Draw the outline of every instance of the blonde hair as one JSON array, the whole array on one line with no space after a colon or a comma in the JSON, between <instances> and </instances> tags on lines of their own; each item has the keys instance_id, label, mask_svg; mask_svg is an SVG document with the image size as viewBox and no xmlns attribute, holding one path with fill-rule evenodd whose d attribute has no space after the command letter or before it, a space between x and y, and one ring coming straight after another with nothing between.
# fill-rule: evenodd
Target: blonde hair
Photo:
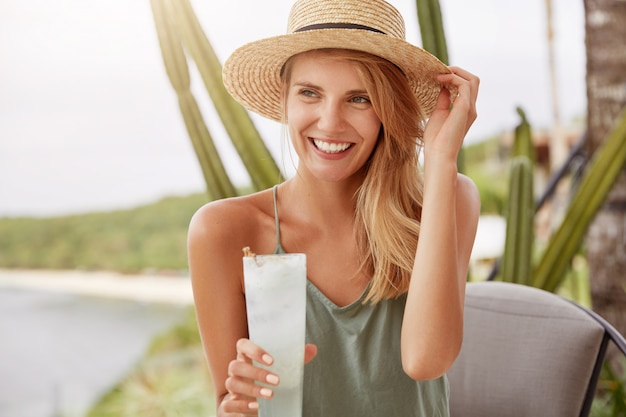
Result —
<instances>
[{"instance_id":1,"label":"blonde hair","mask_svg":"<svg viewBox=\"0 0 626 417\"><path fill-rule=\"evenodd\" d=\"M356 194L355 235L360 256L360 271L371 277L366 301L375 302L388 298L398 297L408 291L420 228L421 209L423 198L423 185L419 162L419 155L423 133L423 120L422 113L407 80L398 67L384 59L367 53L349 50L326 49L330 58L354 63L367 91L374 109L383 124L378 142L365 167L365 179ZM288 85L290 73L289 60L283 69L283 85Z\"/></svg>"}]
</instances>

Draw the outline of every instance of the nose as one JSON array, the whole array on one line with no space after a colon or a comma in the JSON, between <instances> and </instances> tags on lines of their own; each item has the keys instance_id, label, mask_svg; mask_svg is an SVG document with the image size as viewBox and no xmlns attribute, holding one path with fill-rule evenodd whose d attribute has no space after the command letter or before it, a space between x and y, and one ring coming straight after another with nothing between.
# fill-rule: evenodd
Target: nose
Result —
<instances>
[{"instance_id":1,"label":"nose","mask_svg":"<svg viewBox=\"0 0 626 417\"><path fill-rule=\"evenodd\" d=\"M345 128L345 118L343 112L342 104L340 100L328 99L323 101L319 108L318 119L318 126L322 131L330 133L341 131Z\"/></svg>"}]
</instances>

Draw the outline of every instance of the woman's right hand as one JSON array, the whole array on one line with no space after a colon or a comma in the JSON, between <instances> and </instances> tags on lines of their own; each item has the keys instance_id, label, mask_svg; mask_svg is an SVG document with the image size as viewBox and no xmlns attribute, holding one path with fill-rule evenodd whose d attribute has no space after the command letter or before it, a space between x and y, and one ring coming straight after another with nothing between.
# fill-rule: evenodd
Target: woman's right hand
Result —
<instances>
[{"instance_id":1,"label":"woman's right hand","mask_svg":"<svg viewBox=\"0 0 626 417\"><path fill-rule=\"evenodd\" d=\"M225 382L225 386L228 391L221 401L218 415L225 416L257 415L258 406L257 398L271 398L273 394L273 389L258 385L260 382L275 387L279 382L279 377L265 369L254 365L253 361L269 366L273 364L273 358L266 352L248 339L242 338L236 343L237 357L228 364L228 377Z\"/></svg>"},{"instance_id":2,"label":"woman's right hand","mask_svg":"<svg viewBox=\"0 0 626 417\"><path fill-rule=\"evenodd\" d=\"M254 365L252 361L268 366L273 365L273 358L261 348L246 338L242 338L236 343L237 357L228 364L228 377L225 382L225 386L228 391L220 402L218 416L234 416L257 415L259 405L256 399L261 398L270 399L273 395L273 389L258 384L262 383L271 386L277 386L280 381L279 376L263 368ZM307 344L305 348L305 364L313 359L317 353L316 345Z\"/></svg>"}]
</instances>

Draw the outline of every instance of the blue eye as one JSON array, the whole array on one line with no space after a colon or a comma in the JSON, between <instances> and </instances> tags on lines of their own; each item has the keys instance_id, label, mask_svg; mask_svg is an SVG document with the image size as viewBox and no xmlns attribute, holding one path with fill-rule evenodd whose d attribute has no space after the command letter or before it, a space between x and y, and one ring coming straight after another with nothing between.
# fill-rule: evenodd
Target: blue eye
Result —
<instances>
[{"instance_id":1,"label":"blue eye","mask_svg":"<svg viewBox=\"0 0 626 417\"><path fill-rule=\"evenodd\" d=\"M360 104L363 103L370 103L370 101L367 97L359 96L355 96L350 99L351 102Z\"/></svg>"},{"instance_id":2,"label":"blue eye","mask_svg":"<svg viewBox=\"0 0 626 417\"><path fill-rule=\"evenodd\" d=\"M316 97L317 95L315 92L309 89L303 89L298 93L300 94L307 97Z\"/></svg>"}]
</instances>

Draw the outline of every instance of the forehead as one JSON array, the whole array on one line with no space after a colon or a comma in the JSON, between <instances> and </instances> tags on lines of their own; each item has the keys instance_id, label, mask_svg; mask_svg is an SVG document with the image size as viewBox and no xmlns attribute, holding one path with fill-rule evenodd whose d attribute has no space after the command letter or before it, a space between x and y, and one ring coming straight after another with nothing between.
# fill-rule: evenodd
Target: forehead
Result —
<instances>
[{"instance_id":1,"label":"forehead","mask_svg":"<svg viewBox=\"0 0 626 417\"><path fill-rule=\"evenodd\" d=\"M298 81L293 78L303 77L324 79L328 77L337 78L348 78L361 81L360 73L358 70L357 60L349 53L352 51L334 50L314 50L299 54L291 58L287 66L292 83Z\"/></svg>"}]
</instances>

